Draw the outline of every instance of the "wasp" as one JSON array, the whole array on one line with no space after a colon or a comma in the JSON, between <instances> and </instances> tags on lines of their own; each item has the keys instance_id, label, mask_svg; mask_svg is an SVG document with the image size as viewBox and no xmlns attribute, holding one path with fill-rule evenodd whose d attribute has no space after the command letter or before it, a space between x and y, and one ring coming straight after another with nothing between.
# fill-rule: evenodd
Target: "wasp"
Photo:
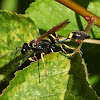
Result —
<instances>
[{"instance_id":1,"label":"wasp","mask_svg":"<svg viewBox=\"0 0 100 100\"><path fill-rule=\"evenodd\" d=\"M52 28L48 31L39 37L39 38L31 40L29 43L28 45L28 43L24 43L22 47L19 48L21 48L21 52L22 54L26 54L28 52L26 51L31 51L33 54L33 59L34 57L37 61L38 60L36 56L37 53L41 53L41 57L43 62L45 71L45 75L47 76L45 62L44 63L43 53L46 53L48 49L51 49L51 51L53 51L52 49L56 47L55 46L55 44L58 43L63 51L66 53L67 52L63 49L62 45L63 47L63 45L68 48L72 49L74 48L71 48L65 44L61 43L64 41L68 39L70 39L83 40L88 38L91 36L87 33L82 31L74 31L69 34L67 38L61 41L59 39L58 35L55 33L59 30L60 30L70 23L71 22L67 19L68 20L65 20L54 27ZM44 39L44 37L45 37L48 36L49 38L49 40ZM31 59L29 58L29 60L33 60Z\"/></svg>"},{"instance_id":2,"label":"wasp","mask_svg":"<svg viewBox=\"0 0 100 100\"><path fill-rule=\"evenodd\" d=\"M57 36L56 34L55 36L55 32L57 32L57 31L62 29L63 28L68 24L70 23L69 20L70 19L65 20L54 27L45 33L41 36L35 40L30 41L29 45L26 43L25 42L21 48L21 53L24 54L28 51L28 50L33 52L36 53L37 52L41 52L42 49L44 51L48 48L53 48L56 42L55 43L55 39L58 43L59 41L59 40ZM49 35L49 40L50 38L51 42L45 39L42 39L47 36ZM54 35L51 35L52 34Z\"/></svg>"},{"instance_id":3,"label":"wasp","mask_svg":"<svg viewBox=\"0 0 100 100\"><path fill-rule=\"evenodd\" d=\"M22 46L21 48L20 46L21 54L25 54L28 52L26 51L31 51L33 55L33 57L29 58L29 60L34 61L34 57L37 61L38 60L36 56L37 53L41 53L41 58L43 62L45 71L45 75L47 76L46 68L43 56L43 54L47 52L48 49L51 49L52 52L54 51L52 49L55 48L55 44L57 43L61 44L59 40L58 35L56 33L57 31L62 29L63 28L68 24L70 23L68 18L67 20L65 20L54 27L52 28L48 31L39 37L39 38L31 40L29 43L28 45L28 43L24 43ZM49 40L43 38L47 36L48 36L49 38Z\"/></svg>"},{"instance_id":4,"label":"wasp","mask_svg":"<svg viewBox=\"0 0 100 100\"><path fill-rule=\"evenodd\" d=\"M54 33L57 32L59 30L60 30L66 26L69 22L69 20L68 19L60 23L45 33L41 36L35 40L33 38L32 42L31 40L29 44L25 43L23 45L21 48L21 53L24 54L28 51L32 51L35 55L38 51L39 52L45 51L44 52L49 48L50 49L54 48L55 44L56 43L60 43L59 39L57 35L57 34ZM50 41L45 39L42 39L47 36L49 35L49 37Z\"/></svg>"}]
</instances>

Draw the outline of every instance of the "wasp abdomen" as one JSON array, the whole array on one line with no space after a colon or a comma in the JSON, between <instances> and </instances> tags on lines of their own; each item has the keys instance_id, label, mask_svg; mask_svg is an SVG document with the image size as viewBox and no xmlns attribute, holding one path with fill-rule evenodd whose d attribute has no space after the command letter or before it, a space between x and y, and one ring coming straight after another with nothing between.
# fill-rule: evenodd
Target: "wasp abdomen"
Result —
<instances>
[{"instance_id":1,"label":"wasp abdomen","mask_svg":"<svg viewBox=\"0 0 100 100\"><path fill-rule=\"evenodd\" d=\"M73 30L72 35L73 33L72 38L74 38L78 40L82 40L90 38L90 35L87 33L83 31L74 31Z\"/></svg>"}]
</instances>

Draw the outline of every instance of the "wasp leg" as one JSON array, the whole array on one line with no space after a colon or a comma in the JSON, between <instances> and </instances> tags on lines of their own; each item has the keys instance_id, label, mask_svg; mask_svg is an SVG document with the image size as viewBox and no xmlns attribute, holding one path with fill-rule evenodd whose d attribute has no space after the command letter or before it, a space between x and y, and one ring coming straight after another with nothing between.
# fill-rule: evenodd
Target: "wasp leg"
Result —
<instances>
[{"instance_id":1,"label":"wasp leg","mask_svg":"<svg viewBox=\"0 0 100 100\"><path fill-rule=\"evenodd\" d=\"M36 60L37 62L38 60L36 56L35 55L34 57Z\"/></svg>"},{"instance_id":2,"label":"wasp leg","mask_svg":"<svg viewBox=\"0 0 100 100\"><path fill-rule=\"evenodd\" d=\"M63 48L61 43L59 43L59 39L57 33L58 32L55 32L55 36L51 34L50 35L52 38L58 42L60 46L64 53L67 53Z\"/></svg>"},{"instance_id":3,"label":"wasp leg","mask_svg":"<svg viewBox=\"0 0 100 100\"><path fill-rule=\"evenodd\" d=\"M69 49L70 49L74 50L75 48L70 47L63 43L59 41L59 38L56 31L53 36L53 34L50 34L51 37L55 40L57 41L55 42L59 44L61 48L64 53L68 54L64 48L62 47L64 46Z\"/></svg>"},{"instance_id":4,"label":"wasp leg","mask_svg":"<svg viewBox=\"0 0 100 100\"><path fill-rule=\"evenodd\" d=\"M39 61L36 56L33 57L37 60L35 61L38 61L38 67L39 79L39 84L40 82L40 76L39 65Z\"/></svg>"},{"instance_id":5,"label":"wasp leg","mask_svg":"<svg viewBox=\"0 0 100 100\"><path fill-rule=\"evenodd\" d=\"M55 34L50 34L51 37L58 42L59 42L59 38L57 32L53 33Z\"/></svg>"},{"instance_id":6,"label":"wasp leg","mask_svg":"<svg viewBox=\"0 0 100 100\"><path fill-rule=\"evenodd\" d=\"M73 53L74 55L76 52L80 52L82 54L84 53L79 49L81 48L77 47L76 47Z\"/></svg>"},{"instance_id":7,"label":"wasp leg","mask_svg":"<svg viewBox=\"0 0 100 100\"><path fill-rule=\"evenodd\" d=\"M45 75L47 79L47 74L46 67L43 56L45 53L43 53L45 52L41 53L41 57L44 67L45 71Z\"/></svg>"},{"instance_id":8,"label":"wasp leg","mask_svg":"<svg viewBox=\"0 0 100 100\"><path fill-rule=\"evenodd\" d=\"M40 75L39 64L39 59L38 62L38 67L39 79L39 83L41 83L40 80Z\"/></svg>"},{"instance_id":9,"label":"wasp leg","mask_svg":"<svg viewBox=\"0 0 100 100\"><path fill-rule=\"evenodd\" d=\"M69 47L69 46L65 44L61 44L64 45L66 48L74 50L76 48Z\"/></svg>"},{"instance_id":10,"label":"wasp leg","mask_svg":"<svg viewBox=\"0 0 100 100\"><path fill-rule=\"evenodd\" d=\"M68 52L66 52L61 44L59 44L64 53L68 54L66 53Z\"/></svg>"},{"instance_id":11,"label":"wasp leg","mask_svg":"<svg viewBox=\"0 0 100 100\"><path fill-rule=\"evenodd\" d=\"M39 71L39 61L35 55L33 57L28 58L30 61L38 61L39 84L40 83L40 71ZM36 58L34 59L34 58ZM36 60L35 59L36 59Z\"/></svg>"},{"instance_id":12,"label":"wasp leg","mask_svg":"<svg viewBox=\"0 0 100 100\"><path fill-rule=\"evenodd\" d=\"M35 54L33 54L33 57L31 57L27 58L31 61L38 61L37 56L36 58Z\"/></svg>"},{"instance_id":13,"label":"wasp leg","mask_svg":"<svg viewBox=\"0 0 100 100\"><path fill-rule=\"evenodd\" d=\"M31 61L35 61L34 58L31 57L27 58Z\"/></svg>"},{"instance_id":14,"label":"wasp leg","mask_svg":"<svg viewBox=\"0 0 100 100\"><path fill-rule=\"evenodd\" d=\"M51 52L54 52L52 48L51 47Z\"/></svg>"}]
</instances>

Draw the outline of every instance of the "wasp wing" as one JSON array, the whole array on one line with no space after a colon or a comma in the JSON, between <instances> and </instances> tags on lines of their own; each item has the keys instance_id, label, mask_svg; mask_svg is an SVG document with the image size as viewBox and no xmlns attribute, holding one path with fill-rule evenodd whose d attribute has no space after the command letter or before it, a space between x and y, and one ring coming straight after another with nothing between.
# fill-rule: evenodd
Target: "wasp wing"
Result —
<instances>
[{"instance_id":1,"label":"wasp wing","mask_svg":"<svg viewBox=\"0 0 100 100\"><path fill-rule=\"evenodd\" d=\"M48 31L38 38L37 37L36 44L40 41L45 37L49 35L49 34L53 34L55 32L60 30L66 26L66 25L70 23L69 19L65 20L54 27Z\"/></svg>"}]
</instances>

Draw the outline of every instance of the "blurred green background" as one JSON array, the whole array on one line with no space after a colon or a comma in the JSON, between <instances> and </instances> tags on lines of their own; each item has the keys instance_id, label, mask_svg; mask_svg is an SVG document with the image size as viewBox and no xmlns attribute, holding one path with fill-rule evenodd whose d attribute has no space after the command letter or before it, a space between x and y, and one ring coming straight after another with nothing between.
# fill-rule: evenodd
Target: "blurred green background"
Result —
<instances>
[{"instance_id":1,"label":"blurred green background","mask_svg":"<svg viewBox=\"0 0 100 100\"><path fill-rule=\"evenodd\" d=\"M98 45L94 45L94 46L92 45L89 47L91 49L84 49L84 47L89 48L87 47L89 45L87 44L83 44L82 49L83 55L84 53L83 58L84 58L88 68L89 75L89 79L90 83L92 86L96 91L99 96L100 96L100 74L99 70L100 71L99 62L100 52L99 53L100 48L99 50L100 46ZM26 9L28 8L30 3L36 1L34 0L0 0L0 10L6 10L22 14L24 14ZM98 51L95 51L95 48L99 48L97 49L96 50ZM90 0L86 0L88 1ZM88 53L88 57L87 55Z\"/></svg>"},{"instance_id":2,"label":"blurred green background","mask_svg":"<svg viewBox=\"0 0 100 100\"><path fill-rule=\"evenodd\" d=\"M30 3L36 0L0 0L0 10L6 10L18 13L24 14L26 9L28 8Z\"/></svg>"}]
</instances>

